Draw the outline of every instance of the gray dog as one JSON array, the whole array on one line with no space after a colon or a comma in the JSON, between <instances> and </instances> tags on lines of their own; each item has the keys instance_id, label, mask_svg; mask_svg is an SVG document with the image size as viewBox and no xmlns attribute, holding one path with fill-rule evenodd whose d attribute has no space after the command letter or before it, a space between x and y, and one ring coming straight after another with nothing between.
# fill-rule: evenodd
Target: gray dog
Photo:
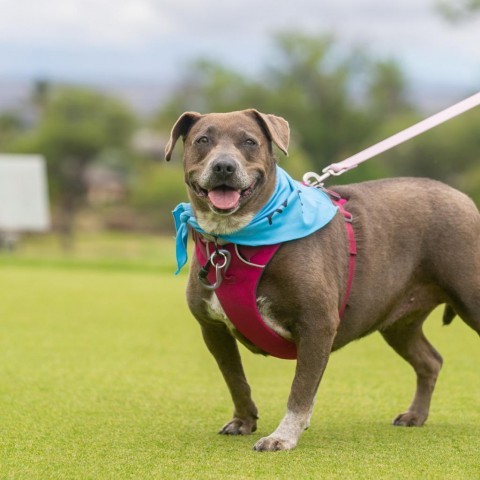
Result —
<instances>
[{"instance_id":1,"label":"gray dog","mask_svg":"<svg viewBox=\"0 0 480 480\"><path fill-rule=\"evenodd\" d=\"M340 319L339 309L344 298L348 277L348 237L343 216L340 212L323 228L306 237L284 243L266 267L258 287L259 309L273 331L295 344L297 351L296 370L288 401L286 415L272 434L259 440L253 448L259 451L289 450L295 447L303 431L308 427L317 390L331 353L352 341L376 331L380 332L390 346L412 366L417 376L416 393L408 410L395 418L394 424L401 426L421 426L426 421L436 380L442 365L442 358L423 335L422 325L431 311L440 304L445 303L444 323L449 324L457 313L473 330L480 334L480 215L474 203L465 195L439 182L427 179L400 178L368 182L334 188L347 202L345 207L352 215L358 250L352 289L345 312ZM276 160L273 153L273 143L286 155L289 141L289 125L283 118L250 110L221 114L184 113L174 125L166 151L166 160L170 159L177 140L183 137L185 178L192 209L200 227L211 235L227 235L245 227L271 196L276 184ZM192 260L187 292L188 306L200 324L206 345L215 358L225 379L234 403L233 419L219 431L226 435L249 434L256 430L257 412L242 366L236 338L254 352L259 350L241 335L228 320L214 292L203 288L198 278L201 267L198 261Z\"/></svg>"}]
</instances>

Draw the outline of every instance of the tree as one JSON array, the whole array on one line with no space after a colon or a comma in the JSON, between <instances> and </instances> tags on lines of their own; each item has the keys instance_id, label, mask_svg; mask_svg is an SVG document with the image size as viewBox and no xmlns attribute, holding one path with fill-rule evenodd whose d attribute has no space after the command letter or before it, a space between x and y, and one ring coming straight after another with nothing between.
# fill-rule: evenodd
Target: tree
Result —
<instances>
[{"instance_id":1,"label":"tree","mask_svg":"<svg viewBox=\"0 0 480 480\"><path fill-rule=\"evenodd\" d=\"M38 123L32 132L17 142L15 149L19 151L26 151L42 153L46 157L52 194L57 200L60 210L60 227L67 243L71 241L74 215L83 201L86 192L85 173L86 169L105 149L113 147L125 149L134 126L134 118L130 111L118 100L83 88L68 87L53 89L40 89L42 111Z\"/></svg>"},{"instance_id":2,"label":"tree","mask_svg":"<svg viewBox=\"0 0 480 480\"><path fill-rule=\"evenodd\" d=\"M397 63L391 59L374 63L371 68L370 79L367 86L368 106L369 112L375 119L376 123L381 123L388 119L413 110L408 98L407 82L401 69Z\"/></svg>"},{"instance_id":3,"label":"tree","mask_svg":"<svg viewBox=\"0 0 480 480\"><path fill-rule=\"evenodd\" d=\"M291 121L298 142L310 159L313 166L318 170L333 162L337 162L356 152L367 143L384 120L386 115L393 116L408 108L406 97L406 83L399 67L392 61L372 61L367 52L357 49L347 53L339 49L331 36L313 36L288 33L277 36L277 66L270 70L267 83L273 86L272 104ZM349 179L361 180L364 170L353 172Z\"/></svg>"},{"instance_id":4,"label":"tree","mask_svg":"<svg viewBox=\"0 0 480 480\"><path fill-rule=\"evenodd\" d=\"M298 142L301 147L311 159L313 165L318 168L341 159L343 152L348 151L351 143L358 141L365 123L360 120L361 112L351 100L349 89L357 64L350 58L343 59L334 54L334 40L328 36L314 37L301 34L286 33L276 36L276 64L269 69L266 82L271 86L271 106L290 121Z\"/></svg>"},{"instance_id":5,"label":"tree","mask_svg":"<svg viewBox=\"0 0 480 480\"><path fill-rule=\"evenodd\" d=\"M25 127L23 122L20 116L15 112L11 111L8 111L0 113L0 151L7 151L11 143L21 134Z\"/></svg>"},{"instance_id":6,"label":"tree","mask_svg":"<svg viewBox=\"0 0 480 480\"><path fill-rule=\"evenodd\" d=\"M185 78L171 96L169 101L158 112L154 121L154 125L163 130L174 122L183 111L197 111L201 113L234 111L265 103L265 90L260 83L246 77L242 74L210 60L200 59L189 66Z\"/></svg>"},{"instance_id":7,"label":"tree","mask_svg":"<svg viewBox=\"0 0 480 480\"><path fill-rule=\"evenodd\" d=\"M475 13L480 11L480 0L438 0L437 7L441 14L450 21L455 22L468 19Z\"/></svg>"}]
</instances>

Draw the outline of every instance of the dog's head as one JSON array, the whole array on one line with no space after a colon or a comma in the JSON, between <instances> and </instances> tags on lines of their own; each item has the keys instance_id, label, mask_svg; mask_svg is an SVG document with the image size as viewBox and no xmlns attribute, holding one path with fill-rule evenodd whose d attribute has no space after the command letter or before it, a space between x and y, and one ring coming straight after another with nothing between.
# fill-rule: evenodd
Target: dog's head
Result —
<instances>
[{"instance_id":1,"label":"dog's head","mask_svg":"<svg viewBox=\"0 0 480 480\"><path fill-rule=\"evenodd\" d=\"M199 224L206 232L214 234L227 234L238 230L248 224L270 197L275 187L275 166L276 162L273 152L272 143L276 144L283 153L287 154L289 139L289 123L281 117L263 114L255 110L251 109L238 112L224 113L215 113L203 115L193 112L187 112L180 116L173 128L166 149L166 161L170 160L175 145L179 137L183 137L185 179L190 200Z\"/></svg>"}]
</instances>

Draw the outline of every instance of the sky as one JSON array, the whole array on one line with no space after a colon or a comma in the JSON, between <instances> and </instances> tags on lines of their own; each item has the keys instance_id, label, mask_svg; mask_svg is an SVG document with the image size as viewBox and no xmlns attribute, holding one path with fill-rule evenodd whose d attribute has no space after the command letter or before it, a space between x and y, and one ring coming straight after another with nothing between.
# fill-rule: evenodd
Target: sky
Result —
<instances>
[{"instance_id":1,"label":"sky","mask_svg":"<svg viewBox=\"0 0 480 480\"><path fill-rule=\"evenodd\" d=\"M413 83L427 87L470 91L480 90L480 14L460 24L449 24L435 9L435 0L292 0L71 0L0 0L0 78L43 78L82 82L118 82L175 83L191 60L201 56L222 62L241 71L253 74L260 72L268 64L272 51L272 36L276 31L299 30L312 34L333 33L341 46L348 48L362 46L379 56L398 59Z\"/></svg>"}]
</instances>

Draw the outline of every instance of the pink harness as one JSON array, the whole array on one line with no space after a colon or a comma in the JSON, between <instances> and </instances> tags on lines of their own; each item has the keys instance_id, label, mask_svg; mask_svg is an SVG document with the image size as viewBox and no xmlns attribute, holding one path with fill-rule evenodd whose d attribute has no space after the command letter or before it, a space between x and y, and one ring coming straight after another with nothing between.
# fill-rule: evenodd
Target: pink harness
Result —
<instances>
[{"instance_id":1,"label":"pink harness","mask_svg":"<svg viewBox=\"0 0 480 480\"><path fill-rule=\"evenodd\" d=\"M264 269L282 244L254 247L240 246L231 243L223 246L217 254L217 247L213 242L209 242L199 234L194 233L195 247L195 253L200 266L204 266L203 275L212 286L216 284L215 292L226 315L238 331L249 341L261 350L274 357L285 359L297 359L297 352L295 343L280 336L265 323L257 308L257 288ZM355 270L356 242L352 222L352 215L343 208L346 201L333 192L327 192L333 197L332 202L337 206L345 219L349 245L349 269L345 297L339 311L340 318L345 311L351 290ZM217 283L220 277L219 272L221 268L221 284Z\"/></svg>"}]
</instances>

